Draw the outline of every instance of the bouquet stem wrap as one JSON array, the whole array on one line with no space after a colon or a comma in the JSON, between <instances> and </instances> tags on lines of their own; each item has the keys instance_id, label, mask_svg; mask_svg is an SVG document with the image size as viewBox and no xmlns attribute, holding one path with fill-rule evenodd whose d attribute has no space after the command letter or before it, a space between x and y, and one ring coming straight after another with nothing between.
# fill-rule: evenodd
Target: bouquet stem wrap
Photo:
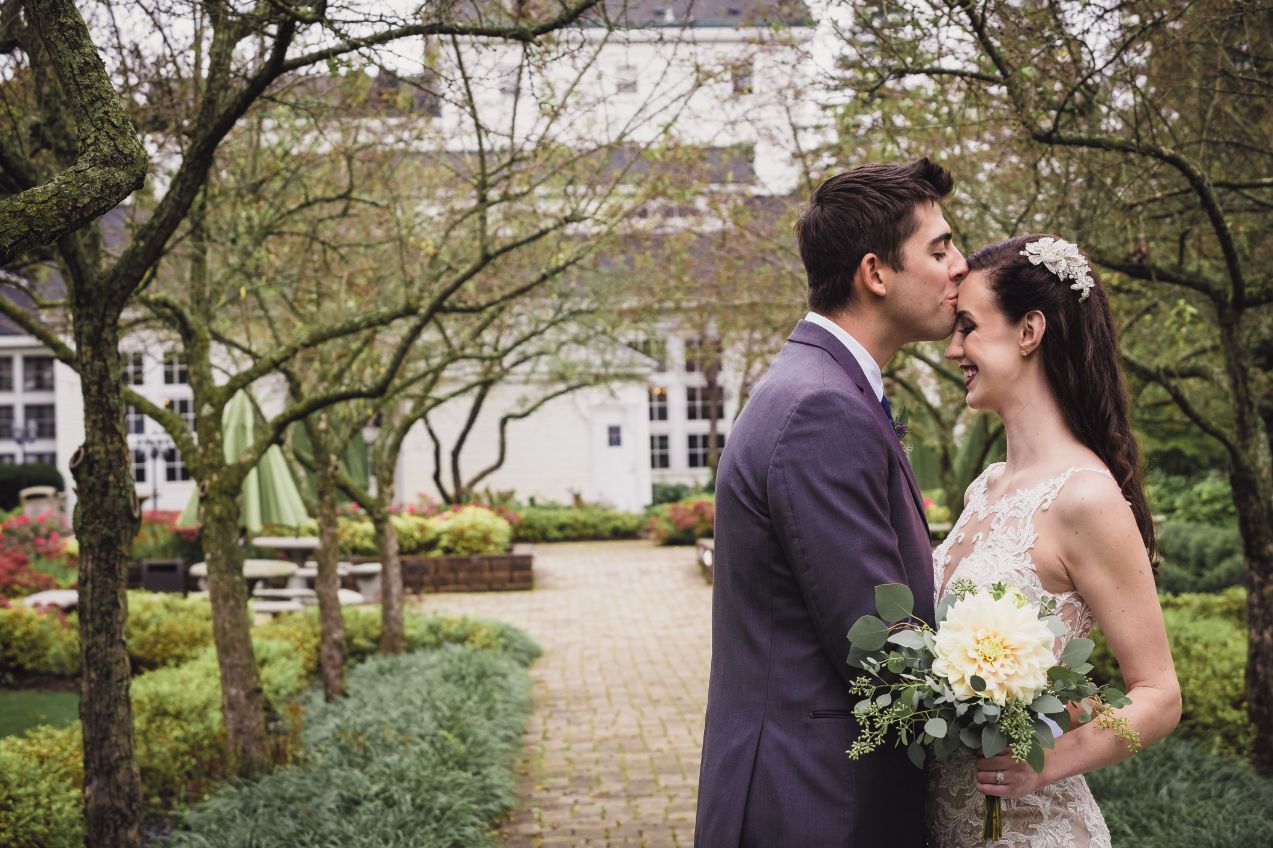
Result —
<instances>
[{"instance_id":1,"label":"bouquet stem wrap","mask_svg":"<svg viewBox=\"0 0 1273 848\"><path fill-rule=\"evenodd\" d=\"M984 806L983 831L983 839L990 841L996 841L1002 838L1003 819L1001 798L994 796L986 796Z\"/></svg>"}]
</instances>

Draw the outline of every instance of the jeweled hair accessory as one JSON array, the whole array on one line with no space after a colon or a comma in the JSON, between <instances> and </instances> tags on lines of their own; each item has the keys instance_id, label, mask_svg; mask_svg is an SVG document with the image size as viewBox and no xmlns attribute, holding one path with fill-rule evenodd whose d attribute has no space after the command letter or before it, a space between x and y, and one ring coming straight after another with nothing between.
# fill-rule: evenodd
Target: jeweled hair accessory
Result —
<instances>
[{"instance_id":1,"label":"jeweled hair accessory","mask_svg":"<svg viewBox=\"0 0 1273 848\"><path fill-rule=\"evenodd\" d=\"M1019 253L1035 265L1041 264L1063 281L1072 280L1071 289L1080 292L1079 301L1085 301L1095 284L1090 272L1090 267L1075 244L1063 240L1050 237L1043 237L1029 244Z\"/></svg>"}]
</instances>

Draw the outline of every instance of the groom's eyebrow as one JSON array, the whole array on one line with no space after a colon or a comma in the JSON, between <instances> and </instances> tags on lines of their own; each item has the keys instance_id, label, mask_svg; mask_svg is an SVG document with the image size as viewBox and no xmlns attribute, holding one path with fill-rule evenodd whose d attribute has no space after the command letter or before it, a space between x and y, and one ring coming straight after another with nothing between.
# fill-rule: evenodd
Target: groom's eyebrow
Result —
<instances>
[{"instance_id":1,"label":"groom's eyebrow","mask_svg":"<svg viewBox=\"0 0 1273 848\"><path fill-rule=\"evenodd\" d=\"M931 250L943 246L952 240L952 232L948 231L932 239L929 243L928 248Z\"/></svg>"}]
</instances>

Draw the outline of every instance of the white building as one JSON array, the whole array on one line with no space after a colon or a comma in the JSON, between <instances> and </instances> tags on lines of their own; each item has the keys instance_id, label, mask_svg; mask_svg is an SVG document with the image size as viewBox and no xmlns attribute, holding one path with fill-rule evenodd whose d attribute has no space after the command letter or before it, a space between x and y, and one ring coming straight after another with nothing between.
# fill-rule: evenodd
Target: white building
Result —
<instances>
[{"instance_id":1,"label":"white building","mask_svg":"<svg viewBox=\"0 0 1273 848\"><path fill-rule=\"evenodd\" d=\"M693 92L674 125L677 140L718 157L728 171L711 190L757 196L786 196L797 189L796 149L815 143L821 118L811 97L801 98L813 76L807 52L815 31L804 4L750 0L645 1L628 3L628 27L615 33L585 26L567 35L578 40L577 56L548 72L559 80L522 80L521 85L560 84L581 74L592 109L578 111L560 132L583 139L637 124L638 115L684 96L696 74L711 72L711 80ZM727 350L713 389L697 352L715 340L680 334L671 320L666 334L654 338L622 340L642 349L649 371L648 381L585 389L555 400L507 428L507 460L479 488L515 492L518 498L569 502L575 498L636 510L649 502L654 482L701 484L707 480L710 432L723 444L737 409L738 381ZM52 458L72 485L66 464L84 435L78 379L26 335L0 335L0 462ZM181 509L195 485L170 442L156 423L130 410L127 425L134 475L147 509ZM191 394L178 345L150 336L123 341L125 380L132 389L194 421ZM466 468L483 468L499 454L498 418L519 403L526 387L511 384L495 389L463 450ZM495 116L516 85L521 47L475 50L470 59L484 69L473 77L485 85L478 97ZM404 502L435 495L433 441L419 426L404 444L396 489ZM456 151L464 149L466 130L461 111L445 100L429 107ZM467 407L458 402L440 409L429 421L445 442L461 428ZM693 211L663 218L660 225L710 231L720 223ZM278 399L258 398L265 407L275 407Z\"/></svg>"}]
</instances>

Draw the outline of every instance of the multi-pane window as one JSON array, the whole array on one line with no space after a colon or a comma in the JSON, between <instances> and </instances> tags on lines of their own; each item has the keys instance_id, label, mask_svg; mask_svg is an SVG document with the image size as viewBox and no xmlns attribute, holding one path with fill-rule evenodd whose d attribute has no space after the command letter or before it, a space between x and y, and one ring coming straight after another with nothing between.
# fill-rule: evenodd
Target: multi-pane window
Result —
<instances>
[{"instance_id":1,"label":"multi-pane window","mask_svg":"<svg viewBox=\"0 0 1273 848\"><path fill-rule=\"evenodd\" d=\"M688 439L688 467L693 468L708 468L708 448L710 443L709 434L689 434ZM716 446L718 453L724 446L724 434L716 433Z\"/></svg>"},{"instance_id":2,"label":"multi-pane window","mask_svg":"<svg viewBox=\"0 0 1273 848\"><path fill-rule=\"evenodd\" d=\"M634 65L628 64L622 64L617 66L616 71L616 93L636 93L638 90L638 70Z\"/></svg>"},{"instance_id":3,"label":"multi-pane window","mask_svg":"<svg viewBox=\"0 0 1273 848\"><path fill-rule=\"evenodd\" d=\"M28 434L37 439L56 438L56 424L55 407L51 404L38 404L36 405L26 405L24 409L24 419Z\"/></svg>"},{"instance_id":4,"label":"multi-pane window","mask_svg":"<svg viewBox=\"0 0 1273 848\"><path fill-rule=\"evenodd\" d=\"M184 353L176 351L165 352L163 363L164 383L168 385L182 385L187 384L189 379L188 362Z\"/></svg>"},{"instance_id":5,"label":"multi-pane window","mask_svg":"<svg viewBox=\"0 0 1273 848\"><path fill-rule=\"evenodd\" d=\"M48 356L28 356L23 358L23 383L25 391L50 391L54 389L53 358Z\"/></svg>"},{"instance_id":6,"label":"multi-pane window","mask_svg":"<svg viewBox=\"0 0 1273 848\"><path fill-rule=\"evenodd\" d=\"M5 439L12 439L14 434L14 407L6 405L0 405L0 438Z\"/></svg>"},{"instance_id":7,"label":"multi-pane window","mask_svg":"<svg viewBox=\"0 0 1273 848\"><path fill-rule=\"evenodd\" d=\"M144 450L134 449L131 452L131 457L132 475L135 483L143 483L147 482L146 453Z\"/></svg>"},{"instance_id":8,"label":"multi-pane window","mask_svg":"<svg viewBox=\"0 0 1273 848\"><path fill-rule=\"evenodd\" d=\"M126 352L122 355L123 377L125 385L139 386L144 384L144 357L142 352Z\"/></svg>"},{"instance_id":9,"label":"multi-pane window","mask_svg":"<svg viewBox=\"0 0 1273 848\"><path fill-rule=\"evenodd\" d=\"M608 426L607 437L609 447L618 447L622 446L622 430L621 426L615 425Z\"/></svg>"},{"instance_id":10,"label":"multi-pane window","mask_svg":"<svg viewBox=\"0 0 1273 848\"><path fill-rule=\"evenodd\" d=\"M635 349L655 362L657 371L666 371L666 345L664 339L647 337L638 340L630 345Z\"/></svg>"},{"instance_id":11,"label":"multi-pane window","mask_svg":"<svg viewBox=\"0 0 1273 848\"><path fill-rule=\"evenodd\" d=\"M145 416L136 407L129 405L126 411L126 425L127 433L131 435L140 435L144 433L145 423Z\"/></svg>"},{"instance_id":12,"label":"multi-pane window","mask_svg":"<svg viewBox=\"0 0 1273 848\"><path fill-rule=\"evenodd\" d=\"M13 357L9 356L0 357L0 391L10 392L14 390L14 362Z\"/></svg>"},{"instance_id":13,"label":"multi-pane window","mask_svg":"<svg viewBox=\"0 0 1273 848\"><path fill-rule=\"evenodd\" d=\"M710 420L713 416L721 420L724 416L724 396L723 387L719 386L712 387L687 387L687 419L692 420Z\"/></svg>"},{"instance_id":14,"label":"multi-pane window","mask_svg":"<svg viewBox=\"0 0 1273 848\"><path fill-rule=\"evenodd\" d=\"M195 428L195 417L193 404L193 400L188 398L184 398L173 401L172 408L185 422L188 428L193 432Z\"/></svg>"},{"instance_id":15,"label":"multi-pane window","mask_svg":"<svg viewBox=\"0 0 1273 848\"><path fill-rule=\"evenodd\" d=\"M37 464L56 465L56 453L35 452L26 454L25 460L27 464Z\"/></svg>"},{"instance_id":16,"label":"multi-pane window","mask_svg":"<svg viewBox=\"0 0 1273 848\"><path fill-rule=\"evenodd\" d=\"M670 467L669 435L652 435L650 438L650 456L651 468L658 469L665 469Z\"/></svg>"},{"instance_id":17,"label":"multi-pane window","mask_svg":"<svg viewBox=\"0 0 1273 848\"><path fill-rule=\"evenodd\" d=\"M174 448L169 448L164 453L166 469L166 480L170 482L187 481L192 479L191 474L184 464L179 452Z\"/></svg>"},{"instance_id":18,"label":"multi-pane window","mask_svg":"<svg viewBox=\"0 0 1273 848\"><path fill-rule=\"evenodd\" d=\"M667 391L666 387L655 386L648 389L649 400L648 407L650 421L664 421L668 420L668 414Z\"/></svg>"},{"instance_id":19,"label":"multi-pane window","mask_svg":"<svg viewBox=\"0 0 1273 848\"><path fill-rule=\"evenodd\" d=\"M736 95L744 95L754 93L754 77L752 61L746 61L732 65L730 69L732 91Z\"/></svg>"},{"instance_id":20,"label":"multi-pane window","mask_svg":"<svg viewBox=\"0 0 1273 848\"><path fill-rule=\"evenodd\" d=\"M720 339L708 338L692 338L685 341L685 371L690 372L702 372L710 368L719 367L721 355Z\"/></svg>"}]
</instances>

